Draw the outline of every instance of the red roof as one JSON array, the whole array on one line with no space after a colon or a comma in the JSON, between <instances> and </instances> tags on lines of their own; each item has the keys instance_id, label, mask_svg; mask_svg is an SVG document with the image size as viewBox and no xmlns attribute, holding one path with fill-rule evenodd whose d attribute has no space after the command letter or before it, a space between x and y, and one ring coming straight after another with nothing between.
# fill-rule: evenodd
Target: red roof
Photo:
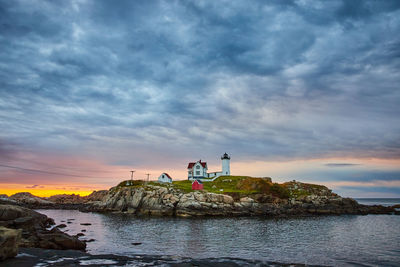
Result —
<instances>
[{"instance_id":1,"label":"red roof","mask_svg":"<svg viewBox=\"0 0 400 267\"><path fill-rule=\"evenodd\" d=\"M162 174L165 174L168 178L173 179L168 175L170 174L164 173Z\"/></svg>"},{"instance_id":2,"label":"red roof","mask_svg":"<svg viewBox=\"0 0 400 267\"><path fill-rule=\"evenodd\" d=\"M188 169L194 168L192 167L198 162L190 162L188 165ZM200 163L203 167L204 168L206 168L206 164L208 163L199 161Z\"/></svg>"}]
</instances>

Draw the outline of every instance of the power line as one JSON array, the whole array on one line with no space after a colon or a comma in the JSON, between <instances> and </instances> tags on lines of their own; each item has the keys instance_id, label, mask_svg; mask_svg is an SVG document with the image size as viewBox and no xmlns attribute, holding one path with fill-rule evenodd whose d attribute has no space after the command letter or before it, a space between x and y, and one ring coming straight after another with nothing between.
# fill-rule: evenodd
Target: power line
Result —
<instances>
[{"instance_id":1,"label":"power line","mask_svg":"<svg viewBox=\"0 0 400 267\"><path fill-rule=\"evenodd\" d=\"M112 171L104 171L87 169L83 169L71 167L70 168L58 166L56 166L49 164L32 160L22 159L20 158L16 160L35 164L36 165L41 165L45 167L49 167L55 169L60 169L72 171L87 172L98 172L111 173L115 173Z\"/></svg>"},{"instance_id":2,"label":"power line","mask_svg":"<svg viewBox=\"0 0 400 267\"><path fill-rule=\"evenodd\" d=\"M8 165L2 164L0 164L0 167L15 169L25 172L33 172L49 174L55 175L59 175L72 177L87 178L104 178L113 179L116 177L102 177L88 176L84 175L84 176L79 175L69 174L57 172L48 171L42 170L25 168L21 167Z\"/></svg>"}]
</instances>

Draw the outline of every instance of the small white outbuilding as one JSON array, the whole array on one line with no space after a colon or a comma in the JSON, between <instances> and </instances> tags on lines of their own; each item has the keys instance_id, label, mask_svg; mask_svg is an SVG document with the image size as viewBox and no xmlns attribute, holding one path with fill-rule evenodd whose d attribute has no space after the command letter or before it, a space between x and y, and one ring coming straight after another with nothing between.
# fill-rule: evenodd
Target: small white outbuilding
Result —
<instances>
[{"instance_id":1,"label":"small white outbuilding","mask_svg":"<svg viewBox=\"0 0 400 267\"><path fill-rule=\"evenodd\" d=\"M162 173L158 178L158 182L167 183L172 183L172 178L166 173Z\"/></svg>"}]
</instances>

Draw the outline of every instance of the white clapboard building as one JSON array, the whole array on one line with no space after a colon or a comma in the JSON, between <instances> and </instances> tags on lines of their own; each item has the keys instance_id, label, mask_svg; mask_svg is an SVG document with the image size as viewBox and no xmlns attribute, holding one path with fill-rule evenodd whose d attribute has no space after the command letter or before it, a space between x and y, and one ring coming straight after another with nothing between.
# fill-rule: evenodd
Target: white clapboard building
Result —
<instances>
[{"instance_id":1,"label":"white clapboard building","mask_svg":"<svg viewBox=\"0 0 400 267\"><path fill-rule=\"evenodd\" d=\"M224 153L225 154L221 157L222 165L222 171L212 172L208 173L208 171L207 162L204 162L200 160L196 162L192 162L188 163L188 168L187 166L188 174L188 180L212 181L221 176L229 176L230 174L230 158L228 154Z\"/></svg>"},{"instance_id":2,"label":"white clapboard building","mask_svg":"<svg viewBox=\"0 0 400 267\"><path fill-rule=\"evenodd\" d=\"M172 179L169 174L165 173L162 173L158 178L158 182L167 183L172 183Z\"/></svg>"}]
</instances>

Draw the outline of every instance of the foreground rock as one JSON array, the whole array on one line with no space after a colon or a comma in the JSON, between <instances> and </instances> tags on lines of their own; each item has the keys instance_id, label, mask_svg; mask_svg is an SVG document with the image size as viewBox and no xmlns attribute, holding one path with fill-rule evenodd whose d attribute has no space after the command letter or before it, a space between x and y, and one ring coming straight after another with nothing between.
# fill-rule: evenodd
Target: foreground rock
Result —
<instances>
[{"instance_id":1,"label":"foreground rock","mask_svg":"<svg viewBox=\"0 0 400 267\"><path fill-rule=\"evenodd\" d=\"M33 247L51 249L70 249L83 250L86 248L86 244L75 237L69 235L56 228L49 230L46 229L54 224L53 219L47 217L47 216L26 208L14 205L0 205L0 225L8 228L17 229L21 229L21 238L19 242L19 247Z\"/></svg>"},{"instance_id":2,"label":"foreground rock","mask_svg":"<svg viewBox=\"0 0 400 267\"><path fill-rule=\"evenodd\" d=\"M317 190L313 187L303 195L285 199L263 194L256 194L243 197L197 191L185 193L172 187L153 186L149 186L143 187L117 187L110 189L102 201L93 202L85 209L91 211L99 211L124 212L142 215L191 216L280 216L303 215L330 214L390 214L394 212L394 208L379 206L369 206L361 205L351 198L343 198L333 193L327 188L322 186ZM294 189L304 193L307 184L293 182Z\"/></svg>"},{"instance_id":3,"label":"foreground rock","mask_svg":"<svg viewBox=\"0 0 400 267\"><path fill-rule=\"evenodd\" d=\"M16 230L3 227L0 227L0 260L6 260L4 259L15 257L18 253L18 246L20 239L21 235L21 231L20 230Z\"/></svg>"}]
</instances>

